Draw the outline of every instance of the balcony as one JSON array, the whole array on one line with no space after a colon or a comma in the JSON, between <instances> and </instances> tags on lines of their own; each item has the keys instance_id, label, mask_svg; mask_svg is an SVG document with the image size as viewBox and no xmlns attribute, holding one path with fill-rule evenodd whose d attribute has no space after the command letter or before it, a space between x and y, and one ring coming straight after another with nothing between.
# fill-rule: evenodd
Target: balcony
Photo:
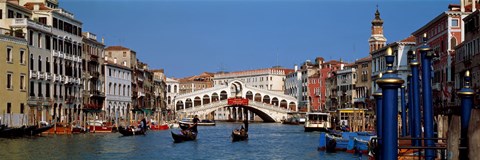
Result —
<instances>
[{"instance_id":1,"label":"balcony","mask_svg":"<svg viewBox=\"0 0 480 160\"><path fill-rule=\"evenodd\" d=\"M45 79L48 80L52 80L52 76L51 73L45 73Z\"/></svg>"},{"instance_id":2,"label":"balcony","mask_svg":"<svg viewBox=\"0 0 480 160\"><path fill-rule=\"evenodd\" d=\"M54 58L55 57L59 57L60 52L52 49L51 51Z\"/></svg>"},{"instance_id":3,"label":"balcony","mask_svg":"<svg viewBox=\"0 0 480 160\"><path fill-rule=\"evenodd\" d=\"M34 28L41 31L46 32L48 33L52 31L52 28L43 24L36 22L30 20L25 18L15 18L12 22L12 27L25 27Z\"/></svg>"},{"instance_id":4,"label":"balcony","mask_svg":"<svg viewBox=\"0 0 480 160\"><path fill-rule=\"evenodd\" d=\"M34 96L30 96L27 101L27 103L29 106L33 106L40 105L41 102L39 101L37 97Z\"/></svg>"},{"instance_id":5,"label":"balcony","mask_svg":"<svg viewBox=\"0 0 480 160\"><path fill-rule=\"evenodd\" d=\"M90 97L105 97L105 94L99 90L91 90L90 93Z\"/></svg>"},{"instance_id":6,"label":"balcony","mask_svg":"<svg viewBox=\"0 0 480 160\"><path fill-rule=\"evenodd\" d=\"M146 96L145 95L145 93L144 92L140 92L139 90L138 94L138 98Z\"/></svg>"},{"instance_id":7,"label":"balcony","mask_svg":"<svg viewBox=\"0 0 480 160\"><path fill-rule=\"evenodd\" d=\"M43 73L39 71L38 71L37 75L38 73L38 78L41 79L45 79L45 73Z\"/></svg>"},{"instance_id":8,"label":"balcony","mask_svg":"<svg viewBox=\"0 0 480 160\"><path fill-rule=\"evenodd\" d=\"M353 99L354 103L365 103L365 98L355 98Z\"/></svg>"},{"instance_id":9,"label":"balcony","mask_svg":"<svg viewBox=\"0 0 480 160\"><path fill-rule=\"evenodd\" d=\"M74 103L76 101L76 97L74 96L66 96L65 101L65 103L70 104Z\"/></svg>"},{"instance_id":10,"label":"balcony","mask_svg":"<svg viewBox=\"0 0 480 160\"><path fill-rule=\"evenodd\" d=\"M61 81L61 75L56 75L56 73L53 77L54 81L57 82Z\"/></svg>"},{"instance_id":11,"label":"balcony","mask_svg":"<svg viewBox=\"0 0 480 160\"><path fill-rule=\"evenodd\" d=\"M39 72L35 71L30 70L30 79L34 79L38 78L38 73Z\"/></svg>"},{"instance_id":12,"label":"balcony","mask_svg":"<svg viewBox=\"0 0 480 160\"><path fill-rule=\"evenodd\" d=\"M65 80L65 78L61 75L57 75L59 79L59 82L64 82Z\"/></svg>"},{"instance_id":13,"label":"balcony","mask_svg":"<svg viewBox=\"0 0 480 160\"><path fill-rule=\"evenodd\" d=\"M98 79L100 75L101 74L97 71L93 71L88 74L90 74L90 78Z\"/></svg>"}]
</instances>

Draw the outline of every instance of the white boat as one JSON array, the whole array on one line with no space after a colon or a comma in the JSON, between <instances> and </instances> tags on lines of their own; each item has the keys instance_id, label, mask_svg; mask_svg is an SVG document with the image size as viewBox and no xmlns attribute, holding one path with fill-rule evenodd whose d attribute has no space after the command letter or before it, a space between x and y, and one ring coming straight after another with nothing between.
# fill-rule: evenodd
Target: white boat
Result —
<instances>
[{"instance_id":1,"label":"white boat","mask_svg":"<svg viewBox=\"0 0 480 160\"><path fill-rule=\"evenodd\" d=\"M306 115L305 126L304 124L305 132L315 131L319 131L326 132L330 127L331 129L330 115L329 113L313 112L308 112Z\"/></svg>"},{"instance_id":2,"label":"white boat","mask_svg":"<svg viewBox=\"0 0 480 160\"><path fill-rule=\"evenodd\" d=\"M216 121L210 120L200 120L202 121L198 122L198 126L214 126L216 125L215 122ZM193 124L193 118L184 118L178 123L189 124Z\"/></svg>"}]
</instances>

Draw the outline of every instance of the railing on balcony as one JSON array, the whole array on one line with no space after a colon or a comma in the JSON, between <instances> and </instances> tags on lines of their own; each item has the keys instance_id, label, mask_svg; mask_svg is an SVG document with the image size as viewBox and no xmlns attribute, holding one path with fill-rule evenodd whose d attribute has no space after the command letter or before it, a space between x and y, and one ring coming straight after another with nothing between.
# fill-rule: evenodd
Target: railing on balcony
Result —
<instances>
[{"instance_id":1,"label":"railing on balcony","mask_svg":"<svg viewBox=\"0 0 480 160\"><path fill-rule=\"evenodd\" d=\"M99 90L90 90L90 96L93 97L105 97L105 94Z\"/></svg>"},{"instance_id":2,"label":"railing on balcony","mask_svg":"<svg viewBox=\"0 0 480 160\"><path fill-rule=\"evenodd\" d=\"M65 103L70 104L74 103L75 101L76 103L76 97L74 96L66 96L65 101Z\"/></svg>"},{"instance_id":3,"label":"railing on balcony","mask_svg":"<svg viewBox=\"0 0 480 160\"><path fill-rule=\"evenodd\" d=\"M12 22L12 27L28 27L33 28L47 32L47 33L52 31L51 27L28 19L26 18L15 18Z\"/></svg>"},{"instance_id":4,"label":"railing on balcony","mask_svg":"<svg viewBox=\"0 0 480 160\"><path fill-rule=\"evenodd\" d=\"M52 80L52 78L51 73L45 73L45 79L48 80Z\"/></svg>"},{"instance_id":5,"label":"railing on balcony","mask_svg":"<svg viewBox=\"0 0 480 160\"><path fill-rule=\"evenodd\" d=\"M30 70L30 79L34 79L38 78L38 73L39 72L35 71Z\"/></svg>"},{"instance_id":6,"label":"railing on balcony","mask_svg":"<svg viewBox=\"0 0 480 160\"><path fill-rule=\"evenodd\" d=\"M89 74L91 75L91 79L92 78L98 79L100 75L101 74L97 71L91 71Z\"/></svg>"},{"instance_id":7,"label":"railing on balcony","mask_svg":"<svg viewBox=\"0 0 480 160\"><path fill-rule=\"evenodd\" d=\"M37 75L38 73L38 78L41 79L45 79L45 73L43 73L39 71L38 71Z\"/></svg>"},{"instance_id":8,"label":"railing on balcony","mask_svg":"<svg viewBox=\"0 0 480 160\"><path fill-rule=\"evenodd\" d=\"M364 103L365 102L365 98L354 98L354 103Z\"/></svg>"}]
</instances>

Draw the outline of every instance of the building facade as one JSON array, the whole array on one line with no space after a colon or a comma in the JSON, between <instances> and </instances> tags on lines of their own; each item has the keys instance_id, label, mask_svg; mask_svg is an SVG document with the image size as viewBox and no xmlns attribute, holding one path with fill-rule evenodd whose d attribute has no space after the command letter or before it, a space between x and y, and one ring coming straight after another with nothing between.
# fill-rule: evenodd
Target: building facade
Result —
<instances>
[{"instance_id":1,"label":"building facade","mask_svg":"<svg viewBox=\"0 0 480 160\"><path fill-rule=\"evenodd\" d=\"M29 52L27 42L24 38L13 37L14 34L6 33L10 31L1 29L0 40L0 58L6 62L0 63L1 83L2 81L5 87L0 87L0 96L3 100L0 106L0 112L4 113L0 117L0 125L7 125L11 127L19 127L23 125L29 125L34 124L33 114L37 110L30 110L27 105L28 92L28 54ZM33 118L28 119L29 115Z\"/></svg>"},{"instance_id":2,"label":"building facade","mask_svg":"<svg viewBox=\"0 0 480 160\"><path fill-rule=\"evenodd\" d=\"M454 73L455 81L455 85L454 90L444 90L444 92L449 92L456 91L460 90L464 85L464 79L465 73L468 69L470 71L472 80L470 85L475 92L479 92L480 78L480 35L478 31L480 29L479 25L480 15L480 11L477 10L468 16L463 19L465 26L464 41L455 47ZM456 106L460 104L457 99ZM450 94L446 93L444 94ZM475 103L478 104L478 102Z\"/></svg>"},{"instance_id":3,"label":"building facade","mask_svg":"<svg viewBox=\"0 0 480 160\"><path fill-rule=\"evenodd\" d=\"M213 79L214 85L225 85L230 81L235 79L240 80L246 84L246 85L259 88L282 93L284 92L285 84L285 76L294 70L278 67L273 67L271 68L259 69L255 70L251 70L231 72L225 73L227 72L218 73L214 74Z\"/></svg>"},{"instance_id":4,"label":"building facade","mask_svg":"<svg viewBox=\"0 0 480 160\"><path fill-rule=\"evenodd\" d=\"M119 121L124 120L129 120L132 115L130 115L132 107L131 108L132 102L132 73L131 69L123 64L119 64L111 61L105 61L103 67L104 65L105 81L105 91L106 95L105 102L103 106L101 106L105 115L105 119L110 121L114 120L118 124Z\"/></svg>"},{"instance_id":5,"label":"building facade","mask_svg":"<svg viewBox=\"0 0 480 160\"><path fill-rule=\"evenodd\" d=\"M463 33L465 32L464 28L464 24L462 20L464 18L474 10L477 6L474 1L469 2L467 1L461 0L461 5L449 5L448 10L441 13L425 25L412 33L416 38L416 48L420 48L423 43L423 35L426 34L428 39L427 43L433 50L437 57L432 61L433 73L432 83L434 108L445 106L453 106L456 98L454 94L450 94L454 85L454 81L460 81L460 76L454 76L455 69L454 68L455 47L464 41ZM419 61L420 59L420 54L417 54Z\"/></svg>"},{"instance_id":6,"label":"building facade","mask_svg":"<svg viewBox=\"0 0 480 160\"><path fill-rule=\"evenodd\" d=\"M103 42L98 42L95 34L89 32L85 32L82 34L83 40L83 47L82 64L82 68L83 76L82 74L83 90L82 101L84 106L83 111L88 114L89 111L93 111L102 110L104 107L106 95L105 94L105 83L104 50L105 46ZM82 114L82 119L86 118L84 114ZM103 112L102 117L106 114Z\"/></svg>"},{"instance_id":7,"label":"building facade","mask_svg":"<svg viewBox=\"0 0 480 160\"><path fill-rule=\"evenodd\" d=\"M354 104L354 97L357 97L357 93L355 89L356 84L358 76L357 77L356 70L354 63L344 65L343 69L337 71L336 73L337 89L338 87L337 94L339 104L339 108L352 108Z\"/></svg>"},{"instance_id":8,"label":"building facade","mask_svg":"<svg viewBox=\"0 0 480 160\"><path fill-rule=\"evenodd\" d=\"M166 92L166 96L167 108L174 110L175 105L173 104L173 100L174 100L177 95L178 97L180 90L179 92L180 85L179 81L173 78L166 78L166 85L167 87Z\"/></svg>"},{"instance_id":9,"label":"building facade","mask_svg":"<svg viewBox=\"0 0 480 160\"><path fill-rule=\"evenodd\" d=\"M368 105L369 100L371 93L372 95L371 86L372 83L371 78L371 70L372 72L371 65L372 60L371 56L368 56L355 61L355 64L357 79L356 83L355 88L357 94L354 98L354 106L357 108L369 109L371 106Z\"/></svg>"},{"instance_id":10,"label":"building facade","mask_svg":"<svg viewBox=\"0 0 480 160\"><path fill-rule=\"evenodd\" d=\"M212 73L205 72L199 75L183 78L178 80L180 84L179 87L179 94L184 94L194 92L200 90L207 89L205 88L210 88L214 86L213 77L214 79L214 74Z\"/></svg>"}]
</instances>

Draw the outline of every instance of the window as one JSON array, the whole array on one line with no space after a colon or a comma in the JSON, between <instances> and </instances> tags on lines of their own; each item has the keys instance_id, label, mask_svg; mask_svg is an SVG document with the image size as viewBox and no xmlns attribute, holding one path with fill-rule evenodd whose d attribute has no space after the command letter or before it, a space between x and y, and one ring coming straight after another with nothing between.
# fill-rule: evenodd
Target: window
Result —
<instances>
[{"instance_id":1,"label":"window","mask_svg":"<svg viewBox=\"0 0 480 160\"><path fill-rule=\"evenodd\" d=\"M42 24L46 25L47 23L47 18L45 17L39 17L39 22Z\"/></svg>"},{"instance_id":2,"label":"window","mask_svg":"<svg viewBox=\"0 0 480 160\"><path fill-rule=\"evenodd\" d=\"M459 20L457 19L452 19L451 23L452 21L452 26L456 27L459 26L458 22L459 24Z\"/></svg>"},{"instance_id":3,"label":"window","mask_svg":"<svg viewBox=\"0 0 480 160\"><path fill-rule=\"evenodd\" d=\"M29 85L30 91L30 96L35 96L34 89L34 82L32 81L30 81L30 87Z\"/></svg>"},{"instance_id":4,"label":"window","mask_svg":"<svg viewBox=\"0 0 480 160\"><path fill-rule=\"evenodd\" d=\"M48 83L46 83L46 97L50 97L50 84Z\"/></svg>"},{"instance_id":5,"label":"window","mask_svg":"<svg viewBox=\"0 0 480 160\"><path fill-rule=\"evenodd\" d=\"M12 82L12 73L7 73L7 89L12 90L13 89Z\"/></svg>"},{"instance_id":6,"label":"window","mask_svg":"<svg viewBox=\"0 0 480 160\"><path fill-rule=\"evenodd\" d=\"M7 56L6 54L7 60L6 58L7 62L10 62L11 64L12 60L12 48L7 48Z\"/></svg>"},{"instance_id":7,"label":"window","mask_svg":"<svg viewBox=\"0 0 480 160\"><path fill-rule=\"evenodd\" d=\"M14 18L14 14L13 10L8 10L8 18Z\"/></svg>"},{"instance_id":8,"label":"window","mask_svg":"<svg viewBox=\"0 0 480 160\"><path fill-rule=\"evenodd\" d=\"M46 72L49 73L50 73L50 63L48 57L46 57Z\"/></svg>"},{"instance_id":9,"label":"window","mask_svg":"<svg viewBox=\"0 0 480 160\"><path fill-rule=\"evenodd\" d=\"M52 49L51 48L50 36L46 35L45 38L45 48L48 50Z\"/></svg>"},{"instance_id":10,"label":"window","mask_svg":"<svg viewBox=\"0 0 480 160\"><path fill-rule=\"evenodd\" d=\"M39 56L38 63L38 71L42 72L40 71L42 71L42 67L41 62L42 64L41 60L41 56Z\"/></svg>"},{"instance_id":11,"label":"window","mask_svg":"<svg viewBox=\"0 0 480 160\"><path fill-rule=\"evenodd\" d=\"M20 64L25 64L25 51L24 50L20 50Z\"/></svg>"},{"instance_id":12,"label":"window","mask_svg":"<svg viewBox=\"0 0 480 160\"><path fill-rule=\"evenodd\" d=\"M53 18L53 27L56 28L57 28L58 24L58 22L57 18Z\"/></svg>"},{"instance_id":13,"label":"window","mask_svg":"<svg viewBox=\"0 0 480 160\"><path fill-rule=\"evenodd\" d=\"M112 52L108 52L108 57L112 57Z\"/></svg>"},{"instance_id":14,"label":"window","mask_svg":"<svg viewBox=\"0 0 480 160\"><path fill-rule=\"evenodd\" d=\"M2 19L3 18L3 14L0 14L0 19ZM3 11L4 10L0 9L0 13L3 13Z\"/></svg>"},{"instance_id":15,"label":"window","mask_svg":"<svg viewBox=\"0 0 480 160\"><path fill-rule=\"evenodd\" d=\"M20 13L16 13L16 18L22 18L22 14Z\"/></svg>"},{"instance_id":16,"label":"window","mask_svg":"<svg viewBox=\"0 0 480 160\"><path fill-rule=\"evenodd\" d=\"M63 30L63 21L61 20L59 20L58 24L59 22L58 26L58 29Z\"/></svg>"},{"instance_id":17,"label":"window","mask_svg":"<svg viewBox=\"0 0 480 160\"><path fill-rule=\"evenodd\" d=\"M123 52L123 57L126 57L126 52Z\"/></svg>"},{"instance_id":18,"label":"window","mask_svg":"<svg viewBox=\"0 0 480 160\"><path fill-rule=\"evenodd\" d=\"M11 103L7 103L7 113L10 114L11 112Z\"/></svg>"},{"instance_id":19,"label":"window","mask_svg":"<svg viewBox=\"0 0 480 160\"><path fill-rule=\"evenodd\" d=\"M38 48L42 48L41 39L42 36L41 33L38 33L37 42L37 46Z\"/></svg>"},{"instance_id":20,"label":"window","mask_svg":"<svg viewBox=\"0 0 480 160\"><path fill-rule=\"evenodd\" d=\"M24 111L25 107L23 103L21 103L20 106L20 113L23 114L24 114Z\"/></svg>"},{"instance_id":21,"label":"window","mask_svg":"<svg viewBox=\"0 0 480 160\"><path fill-rule=\"evenodd\" d=\"M42 91L42 83L40 82L38 82L38 96L41 97L43 96Z\"/></svg>"},{"instance_id":22,"label":"window","mask_svg":"<svg viewBox=\"0 0 480 160\"><path fill-rule=\"evenodd\" d=\"M26 89L25 84L25 75L21 75L20 78L20 90L25 90Z\"/></svg>"}]
</instances>

